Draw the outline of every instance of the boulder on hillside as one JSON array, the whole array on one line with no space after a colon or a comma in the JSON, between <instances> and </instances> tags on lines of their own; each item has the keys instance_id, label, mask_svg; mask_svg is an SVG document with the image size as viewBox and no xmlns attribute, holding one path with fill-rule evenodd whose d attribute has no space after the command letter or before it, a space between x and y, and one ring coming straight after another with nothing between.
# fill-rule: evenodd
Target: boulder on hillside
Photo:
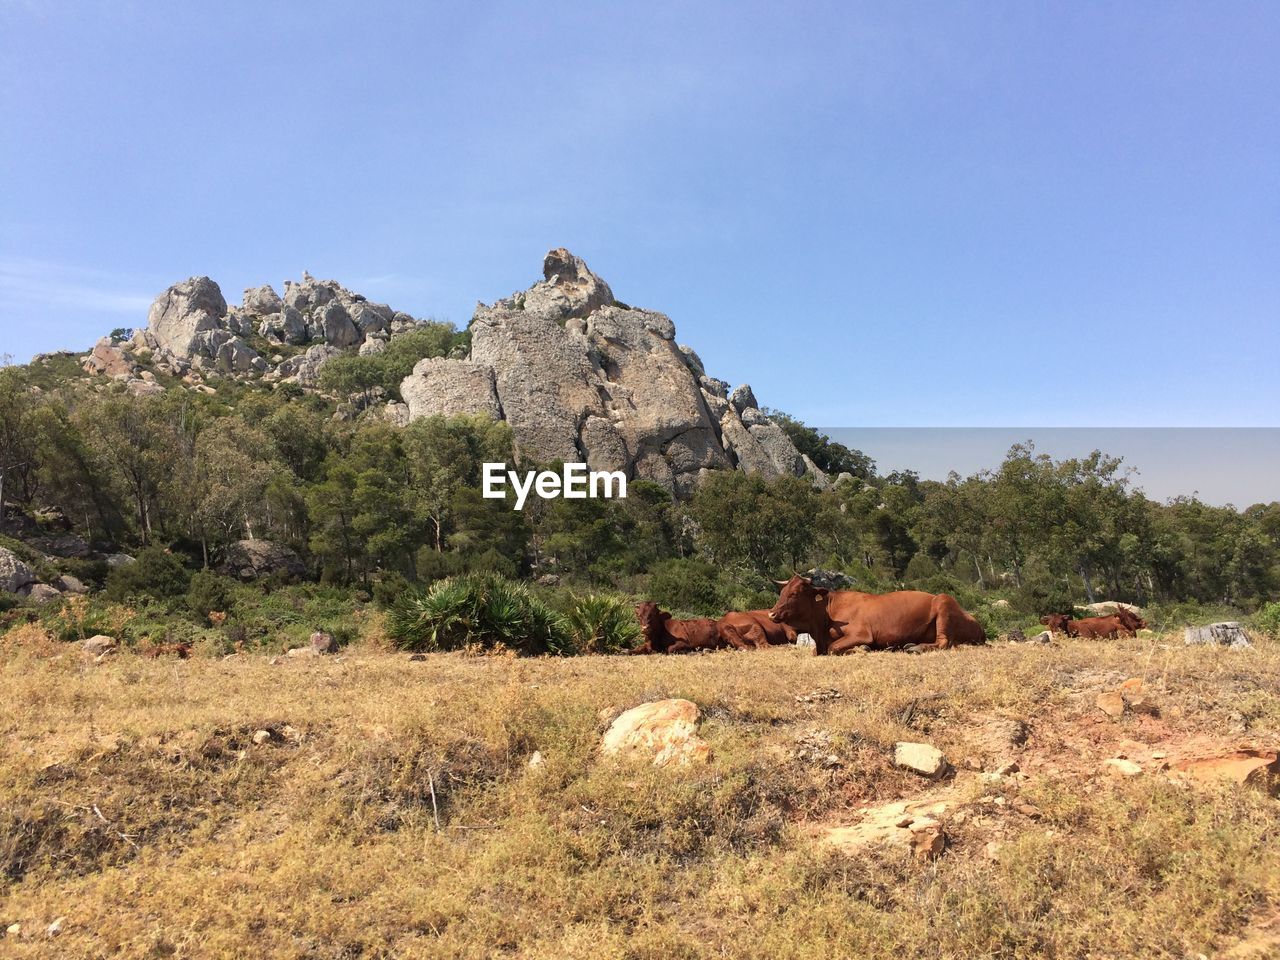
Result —
<instances>
[{"instance_id":1,"label":"boulder on hillside","mask_svg":"<svg viewBox=\"0 0 1280 960\"><path fill-rule=\"evenodd\" d=\"M29 599L38 604L43 604L61 598L61 592L51 585L42 583L35 583L21 588L21 592Z\"/></svg>"},{"instance_id":2,"label":"boulder on hillside","mask_svg":"<svg viewBox=\"0 0 1280 960\"><path fill-rule=\"evenodd\" d=\"M253 580L281 572L292 578L300 578L306 574L305 565L292 549L272 541L257 539L236 541L228 547L225 568L228 572L244 580Z\"/></svg>"},{"instance_id":3,"label":"boulder on hillside","mask_svg":"<svg viewBox=\"0 0 1280 960\"><path fill-rule=\"evenodd\" d=\"M97 342L82 364L82 368L89 373L115 378L128 378L133 375L136 363L109 337L104 337Z\"/></svg>"},{"instance_id":4,"label":"boulder on hillside","mask_svg":"<svg viewBox=\"0 0 1280 960\"><path fill-rule=\"evenodd\" d=\"M1121 609L1127 610L1139 617L1145 617L1145 612L1143 608L1136 605L1115 601L1101 601L1088 604L1083 608L1089 611L1089 616L1109 616Z\"/></svg>"},{"instance_id":5,"label":"boulder on hillside","mask_svg":"<svg viewBox=\"0 0 1280 960\"><path fill-rule=\"evenodd\" d=\"M151 306L148 317L148 331L160 349L175 356L188 357L195 353L199 335L223 329L222 319L227 315L227 305L218 285L208 277L200 276L191 278L168 288Z\"/></svg>"},{"instance_id":6,"label":"boulder on hillside","mask_svg":"<svg viewBox=\"0 0 1280 960\"><path fill-rule=\"evenodd\" d=\"M87 586L77 578L68 574L63 574L54 580L52 585L59 591L63 593L76 594L87 594L89 590Z\"/></svg>"},{"instance_id":7,"label":"boulder on hillside","mask_svg":"<svg viewBox=\"0 0 1280 960\"><path fill-rule=\"evenodd\" d=\"M470 361L440 358L429 358L418 362L410 375L401 383L401 393L411 419L442 414L452 415L484 413L496 420L502 417L491 366Z\"/></svg>"},{"instance_id":8,"label":"boulder on hillside","mask_svg":"<svg viewBox=\"0 0 1280 960\"><path fill-rule=\"evenodd\" d=\"M258 287L245 289L242 301L242 311L252 317L265 317L280 313L284 305L280 297L271 285L263 285Z\"/></svg>"},{"instance_id":9,"label":"boulder on hillside","mask_svg":"<svg viewBox=\"0 0 1280 960\"><path fill-rule=\"evenodd\" d=\"M6 548L0 547L0 591L16 593L23 588L35 582L35 576L31 569L12 552Z\"/></svg>"}]
</instances>

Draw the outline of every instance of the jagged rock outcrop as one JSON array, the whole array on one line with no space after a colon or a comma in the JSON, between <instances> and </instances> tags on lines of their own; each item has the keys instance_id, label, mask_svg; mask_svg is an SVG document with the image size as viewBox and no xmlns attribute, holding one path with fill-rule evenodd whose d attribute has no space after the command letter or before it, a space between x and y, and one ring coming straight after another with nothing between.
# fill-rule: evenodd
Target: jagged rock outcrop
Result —
<instances>
[{"instance_id":1,"label":"jagged rock outcrop","mask_svg":"<svg viewBox=\"0 0 1280 960\"><path fill-rule=\"evenodd\" d=\"M526 290L476 309L470 329L470 347L418 363L400 387L402 403L378 393L376 414L398 424L429 415L484 414L510 423L519 456L530 461L584 461L594 469L623 470L629 477L654 481L682 496L689 494L708 470L737 469L766 476L809 475L819 487L830 482L760 408L752 390L710 377L696 351L676 343L674 324L666 315L617 302L609 285L566 249L548 252L541 279ZM137 397L164 392L153 373L180 378L191 389L212 394L207 376L241 377L318 388L324 363L349 352L371 357L385 351L395 337L419 327L413 317L304 272L301 282L286 281L280 294L270 285L248 288L239 305L229 307L214 280L197 276L172 286L151 305L147 326L126 343L103 339L83 361L86 371L119 379Z\"/></svg>"},{"instance_id":2,"label":"jagged rock outcrop","mask_svg":"<svg viewBox=\"0 0 1280 960\"><path fill-rule=\"evenodd\" d=\"M159 372L184 377L191 372L294 382L304 386L316 386L322 364L352 347L366 355L382 351L390 339L419 325L415 319L384 304L376 304L330 280L317 280L306 272L301 282L286 281L282 297L270 284L245 290L241 305L228 307L218 285L208 277L194 277L168 288L151 307L146 328L138 330L128 344L102 341L84 362L86 371L124 379L136 368L135 358L150 356ZM288 353L294 348L307 347L307 351L268 361L249 341ZM158 392L159 388L139 387L137 393Z\"/></svg>"},{"instance_id":3,"label":"jagged rock outcrop","mask_svg":"<svg viewBox=\"0 0 1280 960\"><path fill-rule=\"evenodd\" d=\"M132 359L109 337L101 338L82 364L82 368L89 373L100 374L108 377L127 379L132 377L137 366Z\"/></svg>"},{"instance_id":4,"label":"jagged rock outcrop","mask_svg":"<svg viewBox=\"0 0 1280 960\"><path fill-rule=\"evenodd\" d=\"M767 476L813 474L819 483L827 479L800 455L783 430L760 411L749 385L730 392L726 383L707 377L701 360L693 350L675 344L675 326L666 315L617 303L608 285L570 252L557 248L544 260L544 278L527 290L489 305L478 304L471 326L470 359L434 360L420 364L401 386L411 417L489 411L510 423L520 457L538 461L584 461L596 469L625 470L631 477L652 480L682 495L691 491L706 470L737 468Z\"/></svg>"}]
</instances>

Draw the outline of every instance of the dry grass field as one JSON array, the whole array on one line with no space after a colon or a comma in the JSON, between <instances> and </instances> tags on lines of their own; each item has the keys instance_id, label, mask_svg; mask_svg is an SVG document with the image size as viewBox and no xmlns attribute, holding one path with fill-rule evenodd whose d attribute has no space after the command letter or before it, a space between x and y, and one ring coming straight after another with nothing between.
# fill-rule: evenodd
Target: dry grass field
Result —
<instances>
[{"instance_id":1,"label":"dry grass field","mask_svg":"<svg viewBox=\"0 0 1280 960\"><path fill-rule=\"evenodd\" d=\"M1185 648L1176 638L988 646L918 656L878 653L820 660L795 649L685 657L537 659L432 655L421 661L358 644L339 656L272 663L262 655L148 661L126 653L98 665L44 643L33 628L7 638L0 676L0 957L351 958L400 957L655 958L1242 958L1280 955L1280 804L1266 787L1175 776L1187 760L1280 743L1280 646L1263 640L1252 650ZM621 710L665 696L695 701L712 759L695 767L661 768L600 758L599 737ZM946 846L931 859L896 841L845 849L828 842L829 830L862 824L881 804L935 800ZM942 749L954 770L935 782L893 765L894 742L925 741ZM1118 717L1098 709L1097 697L1136 677ZM1128 758L1143 772L1123 777L1102 768L1111 758Z\"/></svg>"}]
</instances>

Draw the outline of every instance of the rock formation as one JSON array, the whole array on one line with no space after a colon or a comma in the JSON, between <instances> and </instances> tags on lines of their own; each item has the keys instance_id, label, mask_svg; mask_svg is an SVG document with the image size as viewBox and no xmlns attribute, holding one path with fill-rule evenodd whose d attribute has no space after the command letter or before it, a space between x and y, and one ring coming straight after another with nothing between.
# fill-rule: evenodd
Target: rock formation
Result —
<instances>
[{"instance_id":1,"label":"rock formation","mask_svg":"<svg viewBox=\"0 0 1280 960\"><path fill-rule=\"evenodd\" d=\"M674 324L666 315L617 303L609 286L570 252L559 248L546 255L543 281L491 305L478 305L471 326L470 359L440 359L421 362L400 387L412 418L429 415L486 412L506 420L512 427L519 456L534 461L582 461L596 469L625 470L631 477L654 481L685 496L707 470L737 468L767 476L812 474L819 483L826 478L800 455L783 430L762 413L748 385L730 392L727 383L706 376L696 352L676 344Z\"/></svg>"},{"instance_id":2,"label":"rock formation","mask_svg":"<svg viewBox=\"0 0 1280 960\"><path fill-rule=\"evenodd\" d=\"M160 372L181 377L194 372L262 378L268 382L287 381L314 388L324 361L354 347L364 354L380 352L394 335L415 328L418 321L383 304L376 304L330 280L318 280L305 273L302 282L286 281L283 298L269 285L247 289L239 306L228 307L218 285L208 277L194 277L170 287L151 305L147 327L136 332L132 341L123 347L101 341L85 363L86 370L113 376L127 375L133 368L128 351L143 356L150 354ZM249 343L252 338L260 347L277 348L292 355L266 358Z\"/></svg>"},{"instance_id":3,"label":"rock formation","mask_svg":"<svg viewBox=\"0 0 1280 960\"><path fill-rule=\"evenodd\" d=\"M666 315L618 303L608 285L567 249L546 254L542 279L528 289L476 309L470 328L470 351L420 361L400 386L402 401L384 404L378 414L397 424L432 415L483 414L511 424L519 457L528 461L585 461L592 469L623 470L629 478L651 480L684 497L708 471L734 468L768 477L809 475L818 487L828 483L821 471L797 450L783 430L762 412L751 389L708 377L696 352L675 342L675 326ZM147 325L129 341L101 340L83 361L85 371L119 379L135 397L164 392L156 375L179 377L194 389L211 393L206 376L238 377L317 388L323 364L346 353L378 355L392 339L419 326L414 318L356 294L332 280L318 280L305 272L300 283L286 281L282 295L269 285L246 289L240 305L228 306L218 285L207 277L194 277L168 288L151 306Z\"/></svg>"}]
</instances>

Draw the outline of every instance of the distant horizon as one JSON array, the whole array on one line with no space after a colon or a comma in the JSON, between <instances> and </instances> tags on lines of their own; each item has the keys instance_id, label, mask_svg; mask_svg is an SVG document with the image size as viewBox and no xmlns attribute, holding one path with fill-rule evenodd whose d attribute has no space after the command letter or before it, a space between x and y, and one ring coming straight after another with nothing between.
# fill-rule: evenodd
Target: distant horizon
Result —
<instances>
[{"instance_id":1,"label":"distant horizon","mask_svg":"<svg viewBox=\"0 0 1280 960\"><path fill-rule=\"evenodd\" d=\"M1086 457L1095 450L1123 459L1120 474L1131 471L1130 489L1141 489L1148 498L1160 502L1182 496L1195 496L1204 503L1243 510L1253 505L1280 501L1280 428L1190 427L992 427L958 428L900 427L814 427L837 441L872 457L881 476L897 470L913 470L924 480L945 481L950 471L966 477L985 469L997 469L1012 444L1033 442L1037 451L1059 460Z\"/></svg>"}]
</instances>

